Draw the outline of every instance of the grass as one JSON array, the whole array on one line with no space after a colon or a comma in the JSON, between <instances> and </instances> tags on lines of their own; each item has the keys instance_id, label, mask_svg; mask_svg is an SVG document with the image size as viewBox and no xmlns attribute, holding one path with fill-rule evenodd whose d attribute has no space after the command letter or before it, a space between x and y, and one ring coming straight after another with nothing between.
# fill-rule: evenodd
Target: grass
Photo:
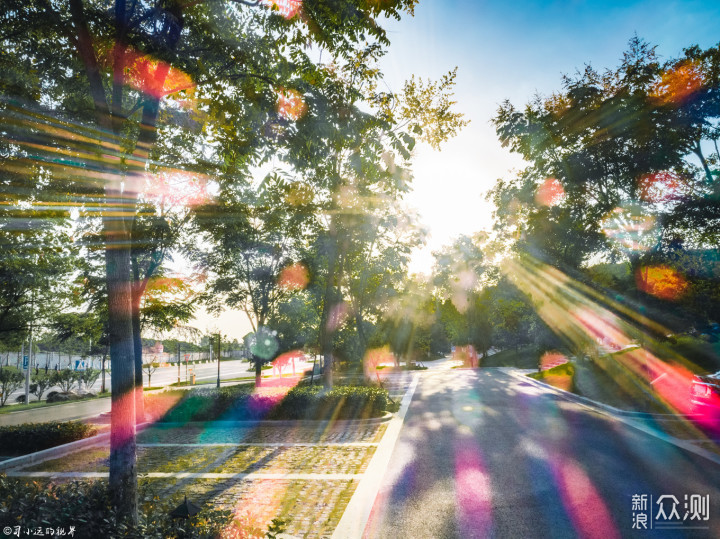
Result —
<instances>
[{"instance_id":1,"label":"grass","mask_svg":"<svg viewBox=\"0 0 720 539\"><path fill-rule=\"evenodd\" d=\"M163 389L164 386L153 386L151 387L143 387L143 391L148 391L159 390Z\"/></svg>"},{"instance_id":2,"label":"grass","mask_svg":"<svg viewBox=\"0 0 720 539\"><path fill-rule=\"evenodd\" d=\"M569 362L541 372L531 373L528 376L563 390L572 392L576 392L574 376L575 378L575 368L573 364Z\"/></svg>"}]
</instances>

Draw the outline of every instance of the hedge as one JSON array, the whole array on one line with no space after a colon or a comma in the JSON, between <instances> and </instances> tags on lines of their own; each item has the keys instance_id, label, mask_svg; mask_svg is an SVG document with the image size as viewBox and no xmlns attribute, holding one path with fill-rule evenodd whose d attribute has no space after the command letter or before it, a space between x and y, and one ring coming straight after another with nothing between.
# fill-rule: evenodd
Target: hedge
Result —
<instances>
[{"instance_id":1,"label":"hedge","mask_svg":"<svg viewBox=\"0 0 720 539\"><path fill-rule=\"evenodd\" d=\"M377 386L337 386L328 391L319 386L298 386L288 392L279 404L269 414L269 419L358 419L382 416L390 406L388 391Z\"/></svg>"},{"instance_id":2,"label":"hedge","mask_svg":"<svg viewBox=\"0 0 720 539\"><path fill-rule=\"evenodd\" d=\"M338 386L328 391L319 386L304 386L293 387L287 394L263 395L254 393L252 386L233 386L221 388L205 388L184 392L177 403L165 413L151 412L161 409L161 399L168 398L160 394L145 397L146 410L163 422L211 421L216 420L243 420L330 419L357 419L382 416L385 411L390 409L390 401L387 390L374 386Z\"/></svg>"},{"instance_id":3,"label":"hedge","mask_svg":"<svg viewBox=\"0 0 720 539\"><path fill-rule=\"evenodd\" d=\"M97 429L80 421L62 422L55 421L44 423L29 423L18 425L0 427L0 450L4 456L27 454L92 436L97 433Z\"/></svg>"},{"instance_id":4,"label":"hedge","mask_svg":"<svg viewBox=\"0 0 720 539\"><path fill-rule=\"evenodd\" d=\"M64 529L66 536L73 525L75 538L106 538L117 537L140 538L235 538L265 535L264 523L249 522L248 519L233 520L232 512L204 506L200 513L188 520L171 518L169 513L182 502L182 495L177 493L169 497L144 484L139 485L139 508L137 526L119 518L111 502L108 485L104 481L57 484L11 478L0 474L0 528L20 526L23 538L26 530L54 528Z\"/></svg>"}]
</instances>

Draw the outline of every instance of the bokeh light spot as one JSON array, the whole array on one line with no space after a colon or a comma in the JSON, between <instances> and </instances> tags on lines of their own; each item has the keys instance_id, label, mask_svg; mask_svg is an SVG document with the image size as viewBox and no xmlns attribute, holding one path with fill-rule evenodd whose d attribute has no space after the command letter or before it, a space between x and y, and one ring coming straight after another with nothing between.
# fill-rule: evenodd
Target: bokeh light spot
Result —
<instances>
[{"instance_id":1,"label":"bokeh light spot","mask_svg":"<svg viewBox=\"0 0 720 539\"><path fill-rule=\"evenodd\" d=\"M652 95L657 100L663 103L681 104L700 89L702 85L702 75L697 65L692 62L684 62L672 69L668 70L662 75L661 79L655 86Z\"/></svg>"},{"instance_id":2,"label":"bokeh light spot","mask_svg":"<svg viewBox=\"0 0 720 539\"><path fill-rule=\"evenodd\" d=\"M301 94L295 90L281 88L277 93L277 103L276 108L279 116L288 120L296 121L303 117L307 109L307 107Z\"/></svg>"},{"instance_id":3,"label":"bokeh light spot","mask_svg":"<svg viewBox=\"0 0 720 539\"><path fill-rule=\"evenodd\" d=\"M302 5L302 0L265 0L264 3L271 9L275 10L286 19L290 19L297 15Z\"/></svg>"},{"instance_id":4,"label":"bokeh light spot","mask_svg":"<svg viewBox=\"0 0 720 539\"><path fill-rule=\"evenodd\" d=\"M305 288L309 281L309 273L306 267L301 263L297 263L286 267L282 270L278 279L278 286L287 290L301 290Z\"/></svg>"},{"instance_id":5,"label":"bokeh light spot","mask_svg":"<svg viewBox=\"0 0 720 539\"><path fill-rule=\"evenodd\" d=\"M556 178L547 178L544 182L539 185L535 196L536 202L542 205L551 207L560 203L565 198L565 193L562 185Z\"/></svg>"}]
</instances>

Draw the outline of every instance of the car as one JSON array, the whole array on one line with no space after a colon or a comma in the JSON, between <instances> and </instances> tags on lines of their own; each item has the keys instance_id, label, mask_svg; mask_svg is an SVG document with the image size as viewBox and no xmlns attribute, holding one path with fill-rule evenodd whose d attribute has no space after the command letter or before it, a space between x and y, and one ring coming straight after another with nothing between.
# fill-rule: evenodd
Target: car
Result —
<instances>
[{"instance_id":1,"label":"car","mask_svg":"<svg viewBox=\"0 0 720 539\"><path fill-rule=\"evenodd\" d=\"M694 375L693 377L690 391L691 395L690 399L692 412L705 415L716 415L720 416L720 371L713 374L699 375Z\"/></svg>"}]
</instances>

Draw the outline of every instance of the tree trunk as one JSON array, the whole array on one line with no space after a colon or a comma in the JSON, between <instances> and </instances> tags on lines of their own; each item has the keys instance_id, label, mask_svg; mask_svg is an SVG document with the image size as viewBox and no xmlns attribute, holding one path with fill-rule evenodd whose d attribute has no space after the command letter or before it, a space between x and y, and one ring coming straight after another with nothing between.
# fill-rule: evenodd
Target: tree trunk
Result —
<instances>
[{"instance_id":1,"label":"tree trunk","mask_svg":"<svg viewBox=\"0 0 720 539\"><path fill-rule=\"evenodd\" d=\"M142 344L140 322L140 302L142 293L137 290L139 285L136 275L133 284L131 287L132 299L132 322L133 338L134 360L135 369L134 376L136 390L135 394L136 398L135 406L136 422L140 423L144 422L144 410L143 381L143 373Z\"/></svg>"},{"instance_id":2,"label":"tree trunk","mask_svg":"<svg viewBox=\"0 0 720 539\"><path fill-rule=\"evenodd\" d=\"M253 359L255 366L255 384L256 388L261 387L262 381L262 360L259 358L253 355Z\"/></svg>"},{"instance_id":3,"label":"tree trunk","mask_svg":"<svg viewBox=\"0 0 720 539\"><path fill-rule=\"evenodd\" d=\"M321 318L320 337L320 346L323 359L323 381L324 387L330 389L333 385L333 372L332 339L334 328L329 327L331 320L331 313L336 305L335 290L335 285L337 261L337 237L332 231L329 237L328 260L328 271L323 304L323 310Z\"/></svg>"},{"instance_id":4,"label":"tree trunk","mask_svg":"<svg viewBox=\"0 0 720 539\"><path fill-rule=\"evenodd\" d=\"M137 497L135 391L135 361L133 345L132 304L130 277L130 236L122 218L107 215L104 219L106 247L105 253L109 315L109 341L112 373L111 384L111 420L109 474L109 485L113 503L120 515L129 517L133 523L137 523ZM109 204L118 203L121 196L120 192L108 190L107 200Z\"/></svg>"}]
</instances>

